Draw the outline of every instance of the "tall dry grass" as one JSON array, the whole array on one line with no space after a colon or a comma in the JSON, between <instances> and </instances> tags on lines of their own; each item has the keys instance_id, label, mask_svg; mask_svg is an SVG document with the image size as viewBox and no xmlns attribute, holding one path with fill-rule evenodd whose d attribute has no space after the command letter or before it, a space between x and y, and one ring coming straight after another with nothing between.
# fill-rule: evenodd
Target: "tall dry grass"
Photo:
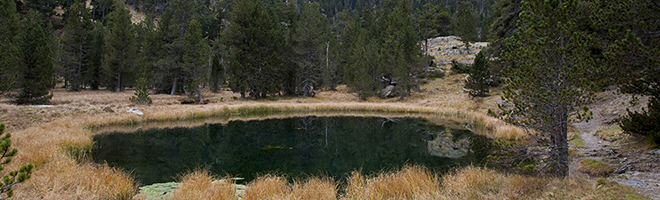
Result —
<instances>
[{"instance_id":1,"label":"tall dry grass","mask_svg":"<svg viewBox=\"0 0 660 200\"><path fill-rule=\"evenodd\" d=\"M349 178L348 178L343 199L431 199L435 199L439 196L440 186L438 176L427 169L419 166L406 166L399 171L388 173L380 173L373 177L366 177L358 172L353 172Z\"/></svg>"},{"instance_id":2,"label":"tall dry grass","mask_svg":"<svg viewBox=\"0 0 660 200\"><path fill-rule=\"evenodd\" d=\"M133 177L127 173L104 165L88 163L79 164L74 160L63 154L53 155L52 160L40 166L36 169L29 180L17 186L14 193L17 199L131 199L137 191L137 188Z\"/></svg>"},{"instance_id":3,"label":"tall dry grass","mask_svg":"<svg viewBox=\"0 0 660 200\"><path fill-rule=\"evenodd\" d=\"M303 181L294 181L292 184L287 182L286 178L279 176L265 175L258 178L247 185L245 192L242 196L242 199L250 200L255 199L266 199L303 200L307 199L322 200L332 200L337 199L337 184L331 179L326 177L322 178L316 177L311 177Z\"/></svg>"},{"instance_id":4,"label":"tall dry grass","mask_svg":"<svg viewBox=\"0 0 660 200\"><path fill-rule=\"evenodd\" d=\"M510 175L484 168L469 166L452 173L442 176L442 189L443 199L528 199L539 195L544 190L547 180L543 179L518 175Z\"/></svg>"},{"instance_id":5,"label":"tall dry grass","mask_svg":"<svg viewBox=\"0 0 660 200\"><path fill-rule=\"evenodd\" d=\"M205 170L196 170L182 177L178 188L174 190L169 198L171 200L181 200L204 199L208 199L229 200L237 198L235 186L232 185L233 183L230 178L218 179Z\"/></svg>"},{"instance_id":6,"label":"tall dry grass","mask_svg":"<svg viewBox=\"0 0 660 200\"><path fill-rule=\"evenodd\" d=\"M287 192L287 182L286 178L282 177L269 175L259 177L248 184L242 198L246 200L254 200L265 199L263 200L272 199L284 199Z\"/></svg>"}]
</instances>

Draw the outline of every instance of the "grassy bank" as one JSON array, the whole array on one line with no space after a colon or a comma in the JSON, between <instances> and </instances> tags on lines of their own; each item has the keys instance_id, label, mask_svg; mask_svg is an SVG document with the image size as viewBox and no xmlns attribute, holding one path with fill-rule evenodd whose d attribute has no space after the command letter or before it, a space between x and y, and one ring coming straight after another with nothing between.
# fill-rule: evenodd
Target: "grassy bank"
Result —
<instances>
[{"instance_id":1,"label":"grassy bank","mask_svg":"<svg viewBox=\"0 0 660 200\"><path fill-rule=\"evenodd\" d=\"M479 133L495 138L519 139L524 137L524 133L520 130L511 127L496 119L471 111L464 111L453 108L431 108L399 103L378 104L374 103L350 103L336 104L316 103L312 104L253 103L238 105L223 105L217 104L198 106L187 106L179 105L151 112L147 109L142 117L131 113L120 113L112 115L78 115L63 117L51 122L42 124L12 133L14 146L21 151L7 169L11 169L27 163L32 163L37 166L35 172L29 181L14 188L18 198L38 197L50 199L92 198L97 199L125 199L136 193L137 185L128 173L102 165L92 164L88 160L92 144L93 129L118 125L134 126L152 123L163 124L193 120L242 118L246 119L263 118L273 115L281 117L296 115L339 115L382 116L427 116L438 120L447 119L462 123L469 123Z\"/></svg>"},{"instance_id":2,"label":"grassy bank","mask_svg":"<svg viewBox=\"0 0 660 200\"><path fill-rule=\"evenodd\" d=\"M103 165L90 163L88 157L92 141L93 130L113 126L150 126L193 125L214 120L242 119L247 120L275 117L302 116L312 115L323 116L345 115L398 117L409 116L420 116L439 121L449 120L459 124L468 124L478 133L493 138L520 140L526 137L522 130L480 113L449 108L425 107L405 104L389 103L384 104L364 103L326 104L321 103L309 104L254 103L249 105L223 105L177 106L152 112L146 109L143 116L126 113L94 117L84 116L70 116L13 133L14 146L20 149L20 153L7 169L27 163L35 163L37 167L31 179L14 190L18 198L71 199L130 199L137 193L137 185L129 173ZM637 199L632 189L609 182L599 183L595 180L579 177L562 180L546 179L506 174L483 168L468 167L440 177L423 168L412 166L395 172L367 175L356 172L347 180L335 180L319 177L288 184L283 177L266 175L248 184L243 199L333 199L337 198L344 199L468 199L477 198L494 199L505 198L518 199L556 197L562 198L603 197L610 195L631 195ZM181 177L180 186L172 195L172 199L183 199L225 196L236 197L231 184L226 184L206 172L197 171Z\"/></svg>"}]
</instances>

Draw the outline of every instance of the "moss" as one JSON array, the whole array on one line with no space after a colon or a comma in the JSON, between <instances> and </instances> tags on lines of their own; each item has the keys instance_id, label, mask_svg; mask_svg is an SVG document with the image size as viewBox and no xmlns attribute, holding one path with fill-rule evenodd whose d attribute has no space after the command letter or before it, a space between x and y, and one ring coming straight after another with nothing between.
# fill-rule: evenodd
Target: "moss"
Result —
<instances>
[{"instance_id":1,"label":"moss","mask_svg":"<svg viewBox=\"0 0 660 200\"><path fill-rule=\"evenodd\" d=\"M580 148L584 148L585 146L582 139L580 135L576 133L572 139L570 141L575 147Z\"/></svg>"},{"instance_id":2,"label":"moss","mask_svg":"<svg viewBox=\"0 0 660 200\"><path fill-rule=\"evenodd\" d=\"M621 129L619 125L614 125L612 126L611 126L600 129L597 131L596 132L597 135L604 140L612 142L623 138L625 136L623 130Z\"/></svg>"},{"instance_id":3,"label":"moss","mask_svg":"<svg viewBox=\"0 0 660 200\"><path fill-rule=\"evenodd\" d=\"M584 159L579 163L578 170L578 171L589 174L589 175L594 176L605 176L613 172L615 170L614 169L598 161L590 159Z\"/></svg>"}]
</instances>

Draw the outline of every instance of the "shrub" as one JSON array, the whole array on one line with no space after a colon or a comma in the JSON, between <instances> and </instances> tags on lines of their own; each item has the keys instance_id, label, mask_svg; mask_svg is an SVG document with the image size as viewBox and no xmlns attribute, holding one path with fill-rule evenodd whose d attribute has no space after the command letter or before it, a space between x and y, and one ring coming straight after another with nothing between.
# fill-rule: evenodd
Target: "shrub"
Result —
<instances>
[{"instance_id":1,"label":"shrub","mask_svg":"<svg viewBox=\"0 0 660 200\"><path fill-rule=\"evenodd\" d=\"M132 102L138 104L145 104L149 105L152 103L152 99L149 96L149 86L147 78L143 76L143 77L138 78L137 83L136 81L134 96L129 99Z\"/></svg>"},{"instance_id":2,"label":"shrub","mask_svg":"<svg viewBox=\"0 0 660 200\"><path fill-rule=\"evenodd\" d=\"M655 145L660 145L660 100L655 97L649 98L648 111L644 110L640 113L641 112L630 112L628 109L628 116L621 119L619 125L623 130L629 133L645 136L650 144Z\"/></svg>"},{"instance_id":3,"label":"shrub","mask_svg":"<svg viewBox=\"0 0 660 200\"><path fill-rule=\"evenodd\" d=\"M473 65L469 69L469 77L466 84L466 87L472 89L469 93L474 97L482 97L489 96L489 84L490 74L488 68L488 60L483 52L479 52L476 57Z\"/></svg>"},{"instance_id":4,"label":"shrub","mask_svg":"<svg viewBox=\"0 0 660 200\"><path fill-rule=\"evenodd\" d=\"M454 59L454 60L450 61L452 62L452 66L451 70L456 73L468 73L469 71L470 66L469 65L460 63Z\"/></svg>"},{"instance_id":5,"label":"shrub","mask_svg":"<svg viewBox=\"0 0 660 200\"><path fill-rule=\"evenodd\" d=\"M31 164L26 164L28 165L21 166L19 170L15 170L10 172L6 175L5 174L1 183L0 181L0 195L3 194L7 196L2 199L8 198L13 196L12 186L13 186L26 180L30 177L30 173L34 166ZM8 133L4 134L5 127L4 123L0 123L0 140L2 141L0 144L0 153L2 153L0 157L0 172L4 169L3 165L10 163L12 159L12 157L16 155L18 151L15 148L10 150L11 142L10 137L12 136Z\"/></svg>"}]
</instances>

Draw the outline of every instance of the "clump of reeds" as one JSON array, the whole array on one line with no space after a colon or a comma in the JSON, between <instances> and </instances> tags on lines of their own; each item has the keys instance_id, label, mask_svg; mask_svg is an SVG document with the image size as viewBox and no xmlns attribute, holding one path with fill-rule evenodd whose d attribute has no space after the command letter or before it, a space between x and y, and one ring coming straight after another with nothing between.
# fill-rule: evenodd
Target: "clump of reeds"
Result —
<instances>
[{"instance_id":1,"label":"clump of reeds","mask_svg":"<svg viewBox=\"0 0 660 200\"><path fill-rule=\"evenodd\" d=\"M294 184L290 186L285 199L299 199L303 200L307 199L324 200L332 200L337 199L337 184L331 179L326 177L322 178L316 177L311 177L304 181L298 181L294 182Z\"/></svg>"},{"instance_id":2,"label":"clump of reeds","mask_svg":"<svg viewBox=\"0 0 660 200\"><path fill-rule=\"evenodd\" d=\"M248 184L244 193L241 198L247 200L272 199L283 199L286 193L287 181L285 178L271 175L267 175L259 177L253 181Z\"/></svg>"},{"instance_id":3,"label":"clump of reeds","mask_svg":"<svg viewBox=\"0 0 660 200\"><path fill-rule=\"evenodd\" d=\"M433 199L439 195L440 186L438 177L427 169L420 166L406 166L398 171L390 173L380 173L373 177L365 177L358 172L353 172L347 181L344 198L347 199Z\"/></svg>"},{"instance_id":4,"label":"clump of reeds","mask_svg":"<svg viewBox=\"0 0 660 200\"><path fill-rule=\"evenodd\" d=\"M237 198L236 194L236 190L232 180L230 178L218 179L205 170L196 170L182 177L179 185L176 190L173 191L169 199L174 200L183 199L181 200L200 199L226 199L228 200Z\"/></svg>"},{"instance_id":5,"label":"clump of reeds","mask_svg":"<svg viewBox=\"0 0 660 200\"><path fill-rule=\"evenodd\" d=\"M331 179L326 177L322 178L316 177L311 177L303 181L296 181L292 183L287 182L286 178L279 176L266 175L258 178L248 184L242 198L247 200L256 199L271 199L302 200L310 199L321 200L332 200L337 199L337 184Z\"/></svg>"},{"instance_id":6,"label":"clump of reeds","mask_svg":"<svg viewBox=\"0 0 660 200\"><path fill-rule=\"evenodd\" d=\"M447 174L442 177L442 190L443 198L448 199L527 199L535 196L542 192L546 184L545 180L537 178L518 175L509 175L489 169L471 166L469 166L452 173Z\"/></svg>"}]
</instances>

